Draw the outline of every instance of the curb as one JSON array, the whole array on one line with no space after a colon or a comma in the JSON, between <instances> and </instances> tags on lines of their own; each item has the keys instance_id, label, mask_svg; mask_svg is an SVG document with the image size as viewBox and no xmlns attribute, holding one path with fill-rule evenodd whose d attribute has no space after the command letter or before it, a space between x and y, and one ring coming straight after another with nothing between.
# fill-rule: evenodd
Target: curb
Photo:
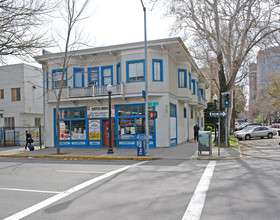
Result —
<instances>
[{"instance_id":1,"label":"curb","mask_svg":"<svg viewBox=\"0 0 280 220\"><path fill-rule=\"evenodd\" d=\"M130 156L132 157L118 156L62 156L58 155L54 156L50 155L12 155L0 155L0 157L5 157L24 158L39 158L52 159L56 159L75 160L126 160L145 161L149 161L154 159L155 158L149 157L136 157Z\"/></svg>"}]
</instances>

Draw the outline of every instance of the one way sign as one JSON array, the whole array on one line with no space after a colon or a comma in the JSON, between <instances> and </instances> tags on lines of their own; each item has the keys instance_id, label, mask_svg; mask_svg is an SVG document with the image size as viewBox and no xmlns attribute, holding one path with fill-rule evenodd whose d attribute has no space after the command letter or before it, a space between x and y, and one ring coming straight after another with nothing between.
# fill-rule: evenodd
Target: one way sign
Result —
<instances>
[{"instance_id":1,"label":"one way sign","mask_svg":"<svg viewBox=\"0 0 280 220\"><path fill-rule=\"evenodd\" d=\"M217 117L215 118L221 117L225 117L227 115L226 112L221 112L214 111L210 112L210 117Z\"/></svg>"}]
</instances>

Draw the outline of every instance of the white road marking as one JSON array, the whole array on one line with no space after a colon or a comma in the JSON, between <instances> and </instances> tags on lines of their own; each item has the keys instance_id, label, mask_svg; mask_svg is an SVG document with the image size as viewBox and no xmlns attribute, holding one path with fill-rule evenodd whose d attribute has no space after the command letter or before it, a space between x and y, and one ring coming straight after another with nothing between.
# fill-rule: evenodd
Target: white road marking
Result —
<instances>
[{"instance_id":1,"label":"white road marking","mask_svg":"<svg viewBox=\"0 0 280 220\"><path fill-rule=\"evenodd\" d=\"M199 220L203 209L206 197L206 194L208 190L210 182L214 172L215 164L216 166L216 161L211 161L207 166L199 182L190 202L184 215L182 219L183 220Z\"/></svg>"},{"instance_id":2,"label":"white road marking","mask_svg":"<svg viewBox=\"0 0 280 220\"><path fill-rule=\"evenodd\" d=\"M22 189L8 188L0 188L0 190L16 191L29 192L45 193L56 194L60 193L62 192L54 191L49 191L35 190Z\"/></svg>"},{"instance_id":3,"label":"white road marking","mask_svg":"<svg viewBox=\"0 0 280 220\"><path fill-rule=\"evenodd\" d=\"M76 192L97 182L114 175L118 173L122 172L130 168L132 168L148 162L149 161L144 161L138 163L121 168L104 174L100 176L96 177L78 185L58 194L28 208L15 214L4 219L5 220L18 220L23 218L47 206L55 202L59 201L59 200L68 196L75 192Z\"/></svg>"},{"instance_id":4,"label":"white road marking","mask_svg":"<svg viewBox=\"0 0 280 220\"><path fill-rule=\"evenodd\" d=\"M103 174L107 172L90 171L78 171L64 170L57 170L57 172L73 173L90 173Z\"/></svg>"}]
</instances>

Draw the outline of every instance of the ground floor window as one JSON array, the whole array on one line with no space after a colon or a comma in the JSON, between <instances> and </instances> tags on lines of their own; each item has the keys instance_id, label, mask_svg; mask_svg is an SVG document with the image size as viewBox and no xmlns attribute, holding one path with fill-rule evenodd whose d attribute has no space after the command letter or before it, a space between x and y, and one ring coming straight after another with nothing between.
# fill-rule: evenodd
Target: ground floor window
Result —
<instances>
[{"instance_id":1,"label":"ground floor window","mask_svg":"<svg viewBox=\"0 0 280 220\"><path fill-rule=\"evenodd\" d=\"M136 104L132 105L124 105L116 106L117 131L118 132L117 139L117 147L137 147L137 140L145 140L146 134L145 129L146 125L145 120L145 106L142 104ZM155 147L155 119L149 119L149 133L150 147ZM155 107L149 107L148 111L153 111Z\"/></svg>"}]
</instances>

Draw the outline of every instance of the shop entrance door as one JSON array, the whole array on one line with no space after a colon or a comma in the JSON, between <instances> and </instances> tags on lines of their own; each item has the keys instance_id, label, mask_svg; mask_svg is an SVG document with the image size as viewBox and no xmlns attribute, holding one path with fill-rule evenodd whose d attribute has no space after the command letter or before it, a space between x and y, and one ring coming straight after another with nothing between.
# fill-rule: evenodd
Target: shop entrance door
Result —
<instances>
[{"instance_id":1,"label":"shop entrance door","mask_svg":"<svg viewBox=\"0 0 280 220\"><path fill-rule=\"evenodd\" d=\"M102 130L103 136L102 134L103 140L103 147L108 147L109 145L109 120L103 120L102 125L103 129ZM111 121L111 133L112 147L115 147L115 121L113 118Z\"/></svg>"}]
</instances>

